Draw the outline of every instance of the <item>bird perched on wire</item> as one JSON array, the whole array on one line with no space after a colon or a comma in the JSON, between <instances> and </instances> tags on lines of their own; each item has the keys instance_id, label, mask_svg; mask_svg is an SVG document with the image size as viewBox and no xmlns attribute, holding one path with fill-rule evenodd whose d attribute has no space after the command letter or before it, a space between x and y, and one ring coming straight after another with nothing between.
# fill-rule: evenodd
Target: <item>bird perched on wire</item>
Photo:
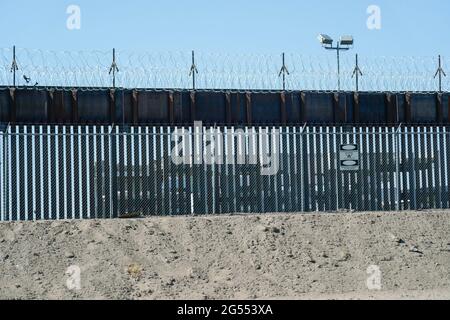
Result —
<instances>
[{"instance_id":1,"label":"bird perched on wire","mask_svg":"<svg viewBox=\"0 0 450 320\"><path fill-rule=\"evenodd\" d=\"M27 84L30 83L31 79L32 78L25 76L27 75L23 75L23 78Z\"/></svg>"}]
</instances>

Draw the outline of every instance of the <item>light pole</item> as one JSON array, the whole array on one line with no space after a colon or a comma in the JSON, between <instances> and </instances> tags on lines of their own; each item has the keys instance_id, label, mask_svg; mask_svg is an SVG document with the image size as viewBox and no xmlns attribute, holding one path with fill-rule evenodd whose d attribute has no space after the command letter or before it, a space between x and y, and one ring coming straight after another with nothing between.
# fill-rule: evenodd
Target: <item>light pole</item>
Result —
<instances>
[{"instance_id":1,"label":"light pole","mask_svg":"<svg viewBox=\"0 0 450 320\"><path fill-rule=\"evenodd\" d=\"M342 36L339 41L338 41L336 46L333 46L333 44L334 40L329 36L325 34L320 34L318 38L323 47L327 50L334 50L337 52L337 56L338 78L338 91L342 90L341 89L340 72L340 51L347 51L351 49L354 43L354 40L352 36Z\"/></svg>"}]
</instances>

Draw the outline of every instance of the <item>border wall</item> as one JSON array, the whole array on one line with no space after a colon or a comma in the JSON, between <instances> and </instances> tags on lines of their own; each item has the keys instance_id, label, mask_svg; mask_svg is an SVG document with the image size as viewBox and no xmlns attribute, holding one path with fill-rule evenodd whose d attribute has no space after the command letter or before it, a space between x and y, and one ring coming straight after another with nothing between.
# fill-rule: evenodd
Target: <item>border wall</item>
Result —
<instances>
[{"instance_id":1,"label":"border wall","mask_svg":"<svg viewBox=\"0 0 450 320\"><path fill-rule=\"evenodd\" d=\"M178 125L191 125L195 121L201 121L206 125L258 126L271 125L280 125L284 126L305 124L312 125L357 125L368 124L393 126L401 124L410 125L450 125L450 93L397 93L289 91L220 91L204 90L192 91L188 90L102 89L27 88L21 87L16 88L0 87L0 123L14 125L18 124L81 125L116 125L120 126L157 125L173 126Z\"/></svg>"},{"instance_id":2,"label":"border wall","mask_svg":"<svg viewBox=\"0 0 450 320\"><path fill-rule=\"evenodd\" d=\"M0 134L0 221L114 218L122 216L191 215L246 213L298 212L375 211L390 211L450 208L450 127L359 127L348 131L342 127L276 127L262 128L248 127L240 129L222 127L212 128L133 127L127 132L122 132L119 127L91 126L10 126L7 133ZM343 146L355 145L352 157L354 164L348 167ZM185 157L184 163L175 162L174 154ZM267 165L274 169L266 175L261 169ZM210 131L215 131L215 138L211 139ZM213 151L213 157L205 157Z\"/></svg>"}]
</instances>

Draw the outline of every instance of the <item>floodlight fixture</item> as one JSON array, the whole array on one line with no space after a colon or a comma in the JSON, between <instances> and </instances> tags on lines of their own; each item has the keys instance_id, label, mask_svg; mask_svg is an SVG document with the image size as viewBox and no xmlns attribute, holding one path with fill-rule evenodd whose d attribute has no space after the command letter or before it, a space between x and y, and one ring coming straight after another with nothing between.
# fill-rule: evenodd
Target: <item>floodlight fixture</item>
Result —
<instances>
[{"instance_id":1,"label":"floodlight fixture","mask_svg":"<svg viewBox=\"0 0 450 320\"><path fill-rule=\"evenodd\" d=\"M327 50L335 50L337 54L337 65L338 71L337 69L338 77L338 91L342 90L341 89L340 70L340 51L347 51L351 49L354 43L354 37L349 35L341 36L340 39L334 47L333 44L333 39L329 36L325 34L320 34L318 38L323 47Z\"/></svg>"},{"instance_id":2,"label":"floodlight fixture","mask_svg":"<svg viewBox=\"0 0 450 320\"><path fill-rule=\"evenodd\" d=\"M342 36L340 39L340 45L348 46L352 46L354 44L354 40L353 36L348 36L349 35L345 36Z\"/></svg>"},{"instance_id":3,"label":"floodlight fixture","mask_svg":"<svg viewBox=\"0 0 450 320\"><path fill-rule=\"evenodd\" d=\"M318 37L319 40L322 45L332 45L333 43L333 39L329 36L325 34L320 34Z\"/></svg>"}]
</instances>

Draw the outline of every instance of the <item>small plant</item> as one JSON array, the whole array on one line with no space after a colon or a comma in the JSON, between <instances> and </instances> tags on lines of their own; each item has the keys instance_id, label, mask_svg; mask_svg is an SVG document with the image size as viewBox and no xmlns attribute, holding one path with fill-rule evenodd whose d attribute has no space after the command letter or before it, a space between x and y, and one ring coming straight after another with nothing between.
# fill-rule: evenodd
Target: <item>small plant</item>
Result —
<instances>
[{"instance_id":1,"label":"small plant","mask_svg":"<svg viewBox=\"0 0 450 320\"><path fill-rule=\"evenodd\" d=\"M142 275L142 272L143 270L141 266L137 264L130 264L132 265L128 266L127 271L130 276L135 279L139 279Z\"/></svg>"}]
</instances>

